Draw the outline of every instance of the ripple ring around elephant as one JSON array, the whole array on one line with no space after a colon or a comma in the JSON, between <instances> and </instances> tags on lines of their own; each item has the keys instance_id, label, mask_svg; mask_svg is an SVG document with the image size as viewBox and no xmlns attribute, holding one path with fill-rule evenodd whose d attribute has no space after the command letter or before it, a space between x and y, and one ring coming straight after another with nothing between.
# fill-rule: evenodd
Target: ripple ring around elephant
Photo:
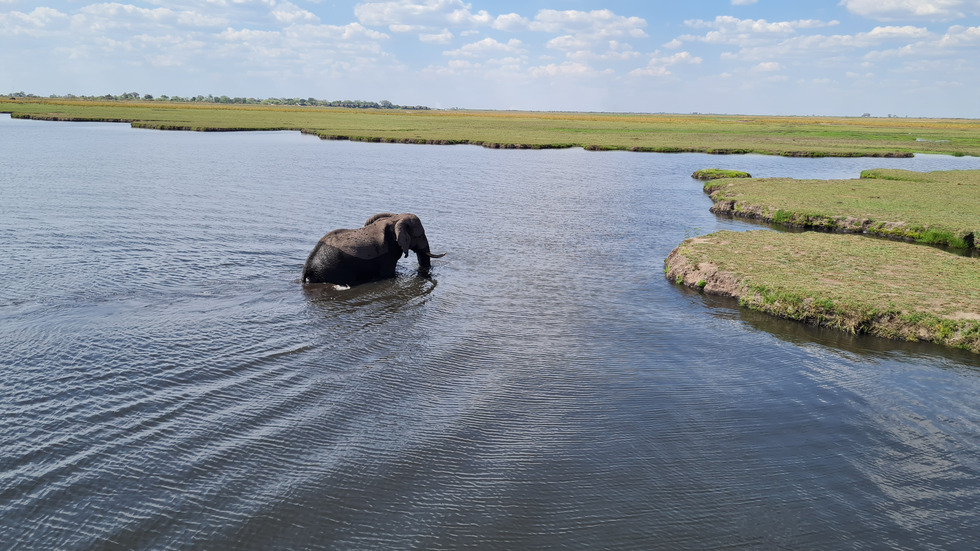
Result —
<instances>
[{"instance_id":1,"label":"ripple ring around elephant","mask_svg":"<svg viewBox=\"0 0 980 551\"><path fill-rule=\"evenodd\" d=\"M440 258L446 254L432 254L421 222L415 214L380 213L370 217L361 228L333 230L321 238L308 257L303 268L302 279L303 283L326 283L349 286L395 276L395 268L399 259L412 251L416 253L420 272L427 272L431 266L430 258Z\"/></svg>"}]
</instances>

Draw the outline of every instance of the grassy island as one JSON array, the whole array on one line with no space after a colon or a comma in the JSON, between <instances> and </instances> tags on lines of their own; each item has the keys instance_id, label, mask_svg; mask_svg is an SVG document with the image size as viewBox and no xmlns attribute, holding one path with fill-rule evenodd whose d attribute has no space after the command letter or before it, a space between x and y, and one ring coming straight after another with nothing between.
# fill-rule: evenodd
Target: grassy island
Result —
<instances>
[{"instance_id":1,"label":"grassy island","mask_svg":"<svg viewBox=\"0 0 980 551\"><path fill-rule=\"evenodd\" d=\"M980 257L959 255L945 250L906 241L911 240L974 249L980 225L980 171L948 171L921 173L898 170L871 170L852 180L732 179L708 181L705 185L715 204L711 211L765 220L772 223L827 231L788 233L767 231L723 232L686 240L665 259L665 275L672 281L710 293L735 297L743 306L785 318L883 337L930 341L980 352ZM877 239L855 234L869 234L892 239Z\"/></svg>"},{"instance_id":2,"label":"grassy island","mask_svg":"<svg viewBox=\"0 0 980 551\"><path fill-rule=\"evenodd\" d=\"M954 255L935 248L857 236L815 232L783 233L756 230L747 232L721 232L687 240L674 250L666 260L665 273L670 280L714 294L736 297L740 305L781 317L858 333L910 340L924 340L980 352L980 259Z\"/></svg>"},{"instance_id":3,"label":"grassy island","mask_svg":"<svg viewBox=\"0 0 980 551\"><path fill-rule=\"evenodd\" d=\"M207 131L274 130L300 130L322 138L382 142L448 144L472 144L498 148L557 148L580 147L592 150L620 150L650 152L696 152L720 154L757 153L800 157L833 156L907 157L919 152L958 155L980 155L980 122L966 119L920 119L853 117L798 117L494 111L447 110L353 109L319 106L172 102L156 100L118 100L19 98L0 98L0 111L13 117L48 120L126 122L137 128Z\"/></svg>"},{"instance_id":4,"label":"grassy island","mask_svg":"<svg viewBox=\"0 0 980 551\"><path fill-rule=\"evenodd\" d=\"M727 179L710 181L703 186L714 202L713 212L758 219L785 226L853 233L860 233L964 249L975 248L980 230L980 170L921 173L901 170L869 170L862 173L859 179L837 180L753 179Z\"/></svg>"},{"instance_id":5,"label":"grassy island","mask_svg":"<svg viewBox=\"0 0 980 551\"><path fill-rule=\"evenodd\" d=\"M734 170L722 169L712 168L714 169L701 169L696 171L692 174L692 178L704 181L729 178L751 178L750 174L746 172Z\"/></svg>"}]
</instances>

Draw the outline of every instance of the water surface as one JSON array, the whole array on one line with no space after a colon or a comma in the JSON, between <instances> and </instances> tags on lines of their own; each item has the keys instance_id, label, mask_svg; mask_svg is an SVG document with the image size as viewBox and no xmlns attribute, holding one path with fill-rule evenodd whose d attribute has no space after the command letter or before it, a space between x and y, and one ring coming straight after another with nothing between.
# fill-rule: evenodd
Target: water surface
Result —
<instances>
[{"instance_id":1,"label":"water surface","mask_svg":"<svg viewBox=\"0 0 980 551\"><path fill-rule=\"evenodd\" d=\"M0 116L0 298L0 547L8 549L719 549L723 548L944 549L970 547L980 538L975 516L980 504L980 359L935 346L857 337L777 320L674 286L663 277L663 258L684 238L721 229L746 230L760 227L715 216L692 171L710 167L738 169L763 177L845 178L878 166L925 170L980 167L980 159L925 156L908 159L792 159L762 156L661 155L617 152L493 150L470 146L427 146L325 142L295 133L168 133L113 124L22 121ZM397 278L344 291L299 285L300 267L317 239L332 228L358 226L373 213L416 212L438 253L430 280L415 275L415 257L401 261Z\"/></svg>"}]
</instances>

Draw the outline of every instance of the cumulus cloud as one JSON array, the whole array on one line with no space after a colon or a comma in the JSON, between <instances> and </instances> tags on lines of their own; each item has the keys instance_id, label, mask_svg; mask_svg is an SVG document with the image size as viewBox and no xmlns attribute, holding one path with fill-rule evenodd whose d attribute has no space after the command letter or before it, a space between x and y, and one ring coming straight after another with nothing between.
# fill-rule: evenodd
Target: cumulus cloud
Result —
<instances>
[{"instance_id":1,"label":"cumulus cloud","mask_svg":"<svg viewBox=\"0 0 980 551\"><path fill-rule=\"evenodd\" d=\"M788 21L768 21L764 19L743 19L731 16L718 16L712 20L687 20L684 25L694 28L704 28L713 29L702 35L683 35L673 40L668 47L679 47L682 42L699 42L720 45L733 45L742 48L757 47L790 37L799 36L800 31L835 26L839 24L837 20L827 21L808 19Z\"/></svg>"},{"instance_id":2,"label":"cumulus cloud","mask_svg":"<svg viewBox=\"0 0 980 551\"><path fill-rule=\"evenodd\" d=\"M767 62L763 62L756 65L751 69L755 72L773 72L781 70L783 67L780 63L771 61Z\"/></svg>"},{"instance_id":3,"label":"cumulus cloud","mask_svg":"<svg viewBox=\"0 0 980 551\"><path fill-rule=\"evenodd\" d=\"M976 15L980 14L980 1L976 0L841 0L840 4L853 13L863 16L885 21L908 19L920 19L938 21L945 21L963 18L969 14Z\"/></svg>"},{"instance_id":4,"label":"cumulus cloud","mask_svg":"<svg viewBox=\"0 0 980 551\"><path fill-rule=\"evenodd\" d=\"M941 39L938 45L943 48L948 47L955 47L963 45L980 44L980 26L974 27L952 26Z\"/></svg>"},{"instance_id":5,"label":"cumulus cloud","mask_svg":"<svg viewBox=\"0 0 980 551\"><path fill-rule=\"evenodd\" d=\"M423 33L419 35L419 40L426 43L447 44L451 42L454 34L447 29L443 29L440 33Z\"/></svg>"},{"instance_id":6,"label":"cumulus cloud","mask_svg":"<svg viewBox=\"0 0 980 551\"><path fill-rule=\"evenodd\" d=\"M643 18L620 16L607 9L589 11L544 9L539 11L532 21L527 22L527 30L556 35L545 43L546 48L563 52L567 60L566 64L553 64L541 66L537 70L538 74L602 74L610 69L597 70L585 64L586 61L600 62L606 64L628 60L640 56L630 44L622 39L643 38L647 36L644 30L646 22ZM582 70L583 65L588 67L589 71Z\"/></svg>"},{"instance_id":7,"label":"cumulus cloud","mask_svg":"<svg viewBox=\"0 0 980 551\"><path fill-rule=\"evenodd\" d=\"M289 2L280 2L272 9L271 14L278 22L286 24L304 22L319 22L319 18L311 12L304 10Z\"/></svg>"},{"instance_id":8,"label":"cumulus cloud","mask_svg":"<svg viewBox=\"0 0 980 551\"><path fill-rule=\"evenodd\" d=\"M522 53L521 45L521 41L517 39L511 39L506 43L502 43L492 38L487 37L479 41L465 45L458 49L450 51L443 52L444 55L452 57L478 57L503 53L515 54Z\"/></svg>"},{"instance_id":9,"label":"cumulus cloud","mask_svg":"<svg viewBox=\"0 0 980 551\"><path fill-rule=\"evenodd\" d=\"M474 13L470 11L470 6L459 0L396 0L381 2L368 2L357 5L354 9L355 15L362 24L373 26L386 26L394 32L404 32L453 26L489 25L494 19L484 10Z\"/></svg>"},{"instance_id":10,"label":"cumulus cloud","mask_svg":"<svg viewBox=\"0 0 980 551\"><path fill-rule=\"evenodd\" d=\"M718 16L713 20L708 21L699 19L685 21L686 25L695 28L712 28L730 32L765 34L788 34L793 33L800 29L811 29L838 25L840 23L835 20L827 22L813 19L771 22L764 19L743 19L727 16Z\"/></svg>"},{"instance_id":11,"label":"cumulus cloud","mask_svg":"<svg viewBox=\"0 0 980 551\"><path fill-rule=\"evenodd\" d=\"M560 77L564 76L581 77L594 75L595 71L589 66L583 63L571 61L559 64L549 64L531 68L528 73L533 77Z\"/></svg>"},{"instance_id":12,"label":"cumulus cloud","mask_svg":"<svg viewBox=\"0 0 980 551\"><path fill-rule=\"evenodd\" d=\"M28 13L14 11L6 13L0 13L0 32L6 36L13 36L22 35L40 37L54 30L53 27L69 23L69 16L57 10L46 7L38 7Z\"/></svg>"},{"instance_id":13,"label":"cumulus cloud","mask_svg":"<svg viewBox=\"0 0 980 551\"><path fill-rule=\"evenodd\" d=\"M974 19L955 22L956 18L980 15L980 0L837 0L818 10L800 3L779 7L755 0L728 0L715 6L736 13L768 13L770 18L742 18L685 5L688 21L642 2L606 9L539 9L533 4L508 4L506 9L487 0L360 0L336 4L319 0L55 0L33 3L22 0L0 0L0 63L9 82L44 83L46 90L90 93L84 86L127 88L143 70L141 82L185 82L185 92L199 93L204 74L226 87L220 93L262 94L287 88L301 94L358 94L348 87L365 75L372 75L367 91L391 84L396 75L409 83L416 74L417 102L435 104L434 95L465 89L473 82L484 83L470 98L487 90L527 97L520 85L532 82L546 99L560 89L577 98L592 86L618 98L631 94L647 98L652 79L664 78L656 87L701 92L704 80L722 75L753 75L760 87L787 78L812 88L830 81L841 87L873 77L884 83L898 73L931 84L950 77L976 88L975 52L980 48L980 27ZM835 30L839 21L807 17L836 12L848 18L848 31ZM576 86L556 86L550 79L574 78ZM662 31L682 25L681 31L664 37ZM45 81L35 67L45 66ZM943 27L931 21L953 20ZM159 87L154 93L176 93ZM798 15L773 18L774 13Z\"/></svg>"},{"instance_id":14,"label":"cumulus cloud","mask_svg":"<svg viewBox=\"0 0 980 551\"><path fill-rule=\"evenodd\" d=\"M905 42L927 38L931 35L928 30L922 27L906 26L899 27L888 26L884 27L876 27L869 31L850 35L820 35L796 36L764 46L744 48L738 56L744 59L756 60L778 56L788 57L792 56L809 57L860 51L865 49L879 47L888 43Z\"/></svg>"},{"instance_id":15,"label":"cumulus cloud","mask_svg":"<svg viewBox=\"0 0 980 551\"><path fill-rule=\"evenodd\" d=\"M497 30L510 31L526 30L530 23L528 19L516 13L498 15L492 24L492 27Z\"/></svg>"},{"instance_id":16,"label":"cumulus cloud","mask_svg":"<svg viewBox=\"0 0 980 551\"><path fill-rule=\"evenodd\" d=\"M635 37L646 37L644 29L647 24L644 18L620 16L607 9L589 11L567 10L563 11L548 9L540 10L528 27L532 30L551 33L568 33L593 39L628 36Z\"/></svg>"},{"instance_id":17,"label":"cumulus cloud","mask_svg":"<svg viewBox=\"0 0 980 551\"><path fill-rule=\"evenodd\" d=\"M663 56L656 52L652 55L647 67L639 68L628 73L632 76L646 76L661 77L670 75L671 73L668 67L679 64L698 64L702 63L702 58L693 55L686 51L682 51L668 56Z\"/></svg>"}]
</instances>

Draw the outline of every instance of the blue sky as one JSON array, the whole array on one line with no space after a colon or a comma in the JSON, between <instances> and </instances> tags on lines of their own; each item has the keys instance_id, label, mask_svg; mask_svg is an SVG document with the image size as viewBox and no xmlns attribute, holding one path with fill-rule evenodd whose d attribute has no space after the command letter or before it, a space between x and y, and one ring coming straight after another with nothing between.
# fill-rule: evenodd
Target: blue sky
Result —
<instances>
[{"instance_id":1,"label":"blue sky","mask_svg":"<svg viewBox=\"0 0 980 551\"><path fill-rule=\"evenodd\" d=\"M380 100L442 108L762 114L980 117L980 0L840 0L797 2L770 0L525 1L401 0L379 2L316 0L37 0L0 0L0 92L89 95L130 92L147 94Z\"/></svg>"}]
</instances>

